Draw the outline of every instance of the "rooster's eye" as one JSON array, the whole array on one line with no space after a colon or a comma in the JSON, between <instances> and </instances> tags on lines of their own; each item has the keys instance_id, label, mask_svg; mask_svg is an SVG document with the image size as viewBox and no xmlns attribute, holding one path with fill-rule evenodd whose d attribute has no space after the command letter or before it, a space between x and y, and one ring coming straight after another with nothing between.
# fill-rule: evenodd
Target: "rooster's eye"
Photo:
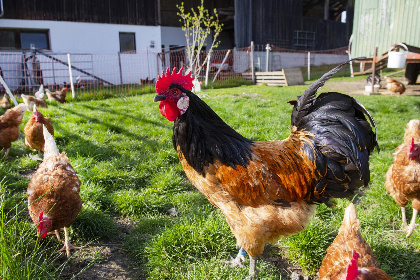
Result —
<instances>
[{"instance_id":1,"label":"rooster's eye","mask_svg":"<svg viewBox=\"0 0 420 280\"><path fill-rule=\"evenodd\" d=\"M171 89L170 92L171 94L176 96L177 95L178 95L179 90L174 88L175 89Z\"/></svg>"}]
</instances>

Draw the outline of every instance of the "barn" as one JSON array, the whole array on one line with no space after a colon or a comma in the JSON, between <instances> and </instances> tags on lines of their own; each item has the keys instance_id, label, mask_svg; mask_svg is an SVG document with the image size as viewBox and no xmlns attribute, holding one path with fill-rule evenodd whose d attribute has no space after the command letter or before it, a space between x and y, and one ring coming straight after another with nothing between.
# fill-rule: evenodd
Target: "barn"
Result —
<instances>
[{"instance_id":1,"label":"barn","mask_svg":"<svg viewBox=\"0 0 420 280\"><path fill-rule=\"evenodd\" d=\"M5 79L9 79L8 83L16 88L23 84L33 86L41 82L49 84L61 84L68 79L68 54L72 55L72 65L75 77L82 76L91 82L105 85L136 84L142 80L156 78L161 69L173 64L172 53L185 47L185 35L181 28L176 2L168 0L93 0L89 1L19 0L0 0L0 66ZM243 49L249 47L252 41L264 52L265 45L269 44L277 48L298 51L328 50L347 46L351 34L354 0L263 0L259 1L217 0L203 2L209 11L216 10L223 25L223 31L220 36L220 50L235 49L231 54L241 58L248 55ZM277 61L284 67L297 67L292 63L306 64L304 53L299 60L294 59L290 65L278 55ZM185 10L197 7L201 0L184 0ZM238 67L231 67L236 71L244 71L250 67L247 63ZM45 80L41 80L36 77L42 69ZM186 58L182 56L177 58L177 65ZM25 80L28 71L35 74ZM347 14L347 21L342 21L343 13ZM343 54L339 55L337 63L342 61Z\"/></svg>"}]
</instances>

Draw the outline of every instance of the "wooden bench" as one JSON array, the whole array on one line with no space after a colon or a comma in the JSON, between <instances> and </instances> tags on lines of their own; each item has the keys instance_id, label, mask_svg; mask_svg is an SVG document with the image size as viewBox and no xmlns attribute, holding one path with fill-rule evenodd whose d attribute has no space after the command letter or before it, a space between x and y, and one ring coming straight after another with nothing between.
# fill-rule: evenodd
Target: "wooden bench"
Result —
<instances>
[{"instance_id":1,"label":"wooden bench","mask_svg":"<svg viewBox=\"0 0 420 280\"><path fill-rule=\"evenodd\" d=\"M269 86L283 86L300 85L304 84L302 72L301 72L300 68L290 68L286 69L282 69L281 71L261 72L255 72L256 80L256 84L259 85L265 84ZM251 72L245 72L247 73L242 73L243 77L248 80L252 79Z\"/></svg>"}]
</instances>

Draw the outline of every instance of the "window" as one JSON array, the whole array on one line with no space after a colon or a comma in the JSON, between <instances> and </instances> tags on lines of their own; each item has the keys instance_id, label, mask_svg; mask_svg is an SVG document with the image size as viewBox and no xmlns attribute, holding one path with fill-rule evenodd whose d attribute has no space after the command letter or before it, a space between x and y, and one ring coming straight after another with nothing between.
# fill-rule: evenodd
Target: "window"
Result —
<instances>
[{"instance_id":1,"label":"window","mask_svg":"<svg viewBox=\"0 0 420 280\"><path fill-rule=\"evenodd\" d=\"M135 37L135 33L125 33L121 32L119 33L120 47L120 52L135 52L136 50Z\"/></svg>"},{"instance_id":2,"label":"window","mask_svg":"<svg viewBox=\"0 0 420 280\"><path fill-rule=\"evenodd\" d=\"M312 50L315 46L315 32L305 31L299 30L295 30L294 33L294 46L302 48L305 50Z\"/></svg>"},{"instance_id":3,"label":"window","mask_svg":"<svg viewBox=\"0 0 420 280\"><path fill-rule=\"evenodd\" d=\"M49 42L49 34L48 30L38 30L16 29L0 29L0 49L30 49L31 45L38 49L50 49Z\"/></svg>"},{"instance_id":4,"label":"window","mask_svg":"<svg viewBox=\"0 0 420 280\"><path fill-rule=\"evenodd\" d=\"M46 33L30 32L21 32L20 34L21 44L21 48L24 49L30 49L32 44L36 49L48 49L48 36Z\"/></svg>"},{"instance_id":5,"label":"window","mask_svg":"<svg viewBox=\"0 0 420 280\"><path fill-rule=\"evenodd\" d=\"M0 31L0 48L6 48L8 49L15 48L16 43L15 42L15 36L14 32L10 31Z\"/></svg>"}]
</instances>

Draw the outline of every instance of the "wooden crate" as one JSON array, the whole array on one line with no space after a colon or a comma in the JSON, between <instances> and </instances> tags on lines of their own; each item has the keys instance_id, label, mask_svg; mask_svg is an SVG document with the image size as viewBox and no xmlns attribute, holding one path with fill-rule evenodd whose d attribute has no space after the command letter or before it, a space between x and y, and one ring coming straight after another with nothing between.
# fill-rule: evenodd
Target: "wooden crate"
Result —
<instances>
[{"instance_id":1,"label":"wooden crate","mask_svg":"<svg viewBox=\"0 0 420 280\"><path fill-rule=\"evenodd\" d=\"M259 85L265 84L269 86L283 86L300 85L304 84L302 73L300 68L290 68L288 69L282 69L281 71L261 72L255 72L256 80L256 84ZM242 74L245 79L251 80L251 72L243 73Z\"/></svg>"}]
</instances>

